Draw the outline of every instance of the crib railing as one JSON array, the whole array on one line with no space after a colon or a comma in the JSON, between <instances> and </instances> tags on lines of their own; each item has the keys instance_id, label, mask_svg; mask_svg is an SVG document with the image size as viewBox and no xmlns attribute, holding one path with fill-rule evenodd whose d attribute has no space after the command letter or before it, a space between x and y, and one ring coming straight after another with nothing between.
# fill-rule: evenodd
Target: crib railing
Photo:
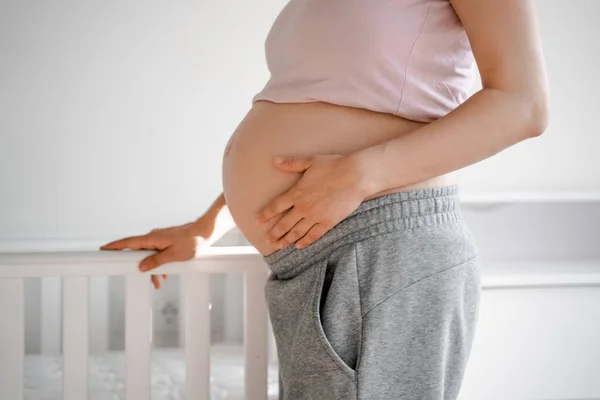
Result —
<instances>
[{"instance_id":1,"label":"crib railing","mask_svg":"<svg viewBox=\"0 0 600 400\"><path fill-rule=\"evenodd\" d=\"M23 399L25 343L24 326L25 318L24 279L34 277L55 277L63 282L51 281L41 290L49 292L62 290L63 400L82 400L87 398L89 331L94 324L89 315L90 293L106 296L107 291L90 284L90 277L123 275L126 279L125 294L125 398L129 400L150 399L150 359L152 327L151 308L151 286L148 275L138 271L137 264L148 252L80 252L0 253L0 391L2 399ZM244 321L245 399L267 399L268 345L269 340L267 311L262 292L268 270L261 256L253 247L214 247L207 249L197 259L183 263L173 263L160 268L160 274L181 275L181 294L183 314L183 335L186 369L186 399L208 400L210 396L210 342L209 273L244 273ZM42 303L42 337L45 327L54 332L60 332L49 328L59 320L50 307L45 311ZM57 346L55 338L42 340L42 350ZM100 318L106 318L107 309L97 314ZM100 335L100 342L107 340Z\"/></svg>"}]
</instances>

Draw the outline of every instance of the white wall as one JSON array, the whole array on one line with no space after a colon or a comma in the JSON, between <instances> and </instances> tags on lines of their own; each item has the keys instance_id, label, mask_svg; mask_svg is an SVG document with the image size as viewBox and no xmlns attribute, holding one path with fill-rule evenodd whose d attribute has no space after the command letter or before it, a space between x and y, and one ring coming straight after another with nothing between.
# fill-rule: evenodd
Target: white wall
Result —
<instances>
[{"instance_id":1,"label":"white wall","mask_svg":"<svg viewBox=\"0 0 600 400\"><path fill-rule=\"evenodd\" d=\"M484 194L533 191L542 196L549 192L594 192L594 197L598 198L600 193L600 157L596 156L600 145L600 138L596 121L599 106L600 80L598 76L598 66L600 62L600 26L597 22L597 17L600 13L600 3L596 0L537 0L537 4L542 38L547 64L551 96L551 118L546 134L539 138L523 142L493 157L465 170L462 177L463 188L472 193Z\"/></svg>"},{"instance_id":2,"label":"white wall","mask_svg":"<svg viewBox=\"0 0 600 400\"><path fill-rule=\"evenodd\" d=\"M260 0L250 2L190 1L165 2L153 0L145 2L34 2L2 1L0 10L0 240L85 238L107 238L143 231L156 226L184 222L199 215L221 190L220 158L228 137L249 108L252 95L261 88L269 75L264 64L263 41L272 22L284 1Z\"/></svg>"},{"instance_id":3,"label":"white wall","mask_svg":"<svg viewBox=\"0 0 600 400\"><path fill-rule=\"evenodd\" d=\"M6 247L18 247L19 240L74 239L102 240L190 220L203 211L221 189L220 160L224 143L250 106L251 97L262 87L269 74L264 63L263 43L270 25L286 0L221 1L135 2L55 2L6 0L0 6L0 242ZM473 193L541 190L600 191L600 140L595 121L600 81L597 77L600 2L593 0L539 0L538 4L551 84L553 113L547 136L524 143L464 171L464 191Z\"/></svg>"}]
</instances>

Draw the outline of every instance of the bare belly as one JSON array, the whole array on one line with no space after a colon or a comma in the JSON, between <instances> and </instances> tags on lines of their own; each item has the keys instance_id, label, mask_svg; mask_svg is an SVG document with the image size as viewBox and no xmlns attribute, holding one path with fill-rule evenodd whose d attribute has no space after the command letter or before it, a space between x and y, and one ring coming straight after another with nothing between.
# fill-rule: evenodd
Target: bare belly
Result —
<instances>
[{"instance_id":1,"label":"bare belly","mask_svg":"<svg viewBox=\"0 0 600 400\"><path fill-rule=\"evenodd\" d=\"M347 154L406 134L422 126L423 124L390 115L354 108L342 107L324 103L292 104L277 104L265 101L256 103L233 133L223 158L223 186L228 207L237 226L251 244L264 256L277 250L275 246L266 244L267 233L279 218L259 226L256 221L257 213L271 200L291 187L299 179L299 175L282 172L273 167L274 156L305 156L319 154ZM442 186L454 183L454 175L445 175L427 181L378 193L374 197L389 193L426 187Z\"/></svg>"}]
</instances>

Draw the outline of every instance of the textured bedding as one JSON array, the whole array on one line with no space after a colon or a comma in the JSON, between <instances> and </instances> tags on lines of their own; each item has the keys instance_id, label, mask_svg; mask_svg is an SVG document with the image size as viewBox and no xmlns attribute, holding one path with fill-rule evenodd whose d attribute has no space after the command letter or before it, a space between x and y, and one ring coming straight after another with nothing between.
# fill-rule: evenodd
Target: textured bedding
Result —
<instances>
[{"instance_id":1,"label":"textured bedding","mask_svg":"<svg viewBox=\"0 0 600 400\"><path fill-rule=\"evenodd\" d=\"M239 345L212 345L211 352L211 400L232 399L244 399L243 372L243 347ZM184 353L179 349L153 349L151 357L151 400L175 400L184 399L185 375ZM101 355L93 355L89 357L88 400L113 400L124 399L124 367L124 352L109 352ZM62 400L62 356L27 355L25 361L25 400ZM269 399L276 399L278 390L277 366L269 365Z\"/></svg>"}]
</instances>

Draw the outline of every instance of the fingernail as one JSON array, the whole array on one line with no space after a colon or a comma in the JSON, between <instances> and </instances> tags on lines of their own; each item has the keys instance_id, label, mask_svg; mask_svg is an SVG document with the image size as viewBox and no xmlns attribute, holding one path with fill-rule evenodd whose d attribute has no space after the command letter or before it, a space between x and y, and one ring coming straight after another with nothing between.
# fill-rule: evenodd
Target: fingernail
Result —
<instances>
[{"instance_id":1,"label":"fingernail","mask_svg":"<svg viewBox=\"0 0 600 400\"><path fill-rule=\"evenodd\" d=\"M273 242L269 239L266 240L267 245L269 245Z\"/></svg>"},{"instance_id":2,"label":"fingernail","mask_svg":"<svg viewBox=\"0 0 600 400\"><path fill-rule=\"evenodd\" d=\"M278 164L284 163L283 162L283 158L281 157L276 157L275 159L275 163Z\"/></svg>"},{"instance_id":3,"label":"fingernail","mask_svg":"<svg viewBox=\"0 0 600 400\"><path fill-rule=\"evenodd\" d=\"M145 264L141 264L139 268L141 272L142 270L143 272L147 270L147 265Z\"/></svg>"}]
</instances>

